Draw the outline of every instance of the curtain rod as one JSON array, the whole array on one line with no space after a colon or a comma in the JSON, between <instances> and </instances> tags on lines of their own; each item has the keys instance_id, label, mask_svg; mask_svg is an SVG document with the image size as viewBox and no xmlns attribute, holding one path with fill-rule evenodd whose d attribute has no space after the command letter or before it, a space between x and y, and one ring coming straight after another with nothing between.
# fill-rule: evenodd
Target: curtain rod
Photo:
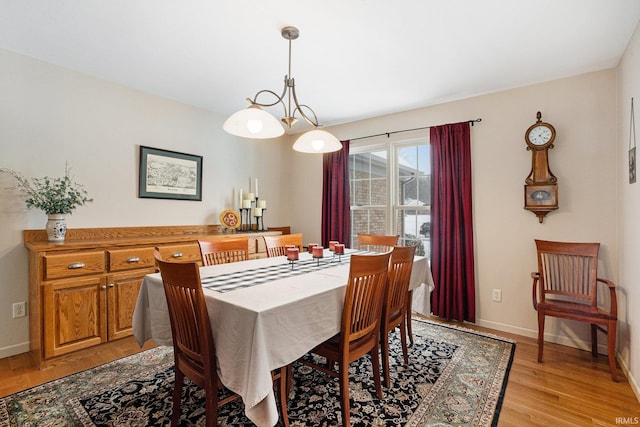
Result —
<instances>
[{"instance_id":1,"label":"curtain rod","mask_svg":"<svg viewBox=\"0 0 640 427\"><path fill-rule=\"evenodd\" d=\"M423 127L415 128L388 132L360 137L350 139L350 141L353 141L363 139L380 136L384 136L386 135L388 139L392 134L407 132L412 131L428 129L433 127L435 126L427 126ZM468 122L473 126L475 122L480 122L482 121L481 117L476 119L468 120Z\"/></svg>"}]
</instances>

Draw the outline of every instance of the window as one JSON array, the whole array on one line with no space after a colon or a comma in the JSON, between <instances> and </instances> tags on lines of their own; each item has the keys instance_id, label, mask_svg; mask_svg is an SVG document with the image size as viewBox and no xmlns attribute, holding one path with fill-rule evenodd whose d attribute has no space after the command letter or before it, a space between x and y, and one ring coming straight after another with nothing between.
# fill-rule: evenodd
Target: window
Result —
<instances>
[{"instance_id":1,"label":"window","mask_svg":"<svg viewBox=\"0 0 640 427\"><path fill-rule=\"evenodd\" d=\"M399 245L418 244L416 254L429 256L430 220L430 146L425 138L418 140L393 142L383 145L378 144L352 143L350 148L349 169L350 177L352 246L357 246L357 233L386 234L399 234Z\"/></svg>"}]
</instances>

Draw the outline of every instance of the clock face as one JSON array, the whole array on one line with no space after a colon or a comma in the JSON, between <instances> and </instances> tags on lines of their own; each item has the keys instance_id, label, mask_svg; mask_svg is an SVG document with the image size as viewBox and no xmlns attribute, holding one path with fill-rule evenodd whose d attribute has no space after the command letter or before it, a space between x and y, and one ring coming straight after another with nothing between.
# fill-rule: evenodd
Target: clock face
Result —
<instances>
[{"instance_id":1,"label":"clock face","mask_svg":"<svg viewBox=\"0 0 640 427\"><path fill-rule=\"evenodd\" d=\"M552 138L553 134L550 128L544 125L538 125L533 127L528 134L528 141L532 144L537 146L541 146L547 144Z\"/></svg>"}]
</instances>

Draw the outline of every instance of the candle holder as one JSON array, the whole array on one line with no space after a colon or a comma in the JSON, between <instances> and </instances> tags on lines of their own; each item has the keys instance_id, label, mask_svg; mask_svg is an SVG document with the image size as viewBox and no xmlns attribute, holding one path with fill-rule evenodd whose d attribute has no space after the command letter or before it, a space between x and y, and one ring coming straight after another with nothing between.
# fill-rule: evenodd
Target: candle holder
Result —
<instances>
[{"instance_id":1,"label":"candle holder","mask_svg":"<svg viewBox=\"0 0 640 427\"><path fill-rule=\"evenodd\" d=\"M324 248L321 246L314 246L312 249L312 257L317 260L317 266L319 266L320 260L320 259L324 257Z\"/></svg>"},{"instance_id":2,"label":"candle holder","mask_svg":"<svg viewBox=\"0 0 640 427\"><path fill-rule=\"evenodd\" d=\"M240 208L241 218L241 225L240 229L243 231L247 231L250 227L250 208Z\"/></svg>"},{"instance_id":3,"label":"candle holder","mask_svg":"<svg viewBox=\"0 0 640 427\"><path fill-rule=\"evenodd\" d=\"M264 226L264 212L266 211L266 207L259 207L259 199L257 196L255 199L254 217L255 217L256 231L265 231ZM256 215L257 211L255 209L260 209L260 214Z\"/></svg>"},{"instance_id":4,"label":"candle holder","mask_svg":"<svg viewBox=\"0 0 640 427\"><path fill-rule=\"evenodd\" d=\"M345 245L344 244L336 243L335 242L333 251L333 255L334 259L337 255L338 259L338 262L341 262L341 256L345 254L344 253Z\"/></svg>"},{"instance_id":5,"label":"candle holder","mask_svg":"<svg viewBox=\"0 0 640 427\"><path fill-rule=\"evenodd\" d=\"M293 246L294 247L287 247L286 251L287 259L291 266L292 271L296 261L298 261L299 257L299 250L297 247Z\"/></svg>"}]
</instances>

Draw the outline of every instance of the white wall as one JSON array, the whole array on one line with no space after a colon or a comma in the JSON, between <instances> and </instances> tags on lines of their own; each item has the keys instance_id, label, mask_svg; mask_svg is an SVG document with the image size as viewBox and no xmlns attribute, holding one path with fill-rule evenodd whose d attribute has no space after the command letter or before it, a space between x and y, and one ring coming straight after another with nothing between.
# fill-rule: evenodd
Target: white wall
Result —
<instances>
[{"instance_id":1,"label":"white wall","mask_svg":"<svg viewBox=\"0 0 640 427\"><path fill-rule=\"evenodd\" d=\"M479 324L529 336L536 336L536 316L531 304L531 272L536 268L534 238L602 242L600 275L618 282L621 331L618 344L623 364L631 368L637 390L640 321L629 308L629 301L638 301L638 250L634 244L640 231L636 223L640 204L639 187L626 184L626 152L628 132L628 101L640 88L637 33L619 69L620 89L613 69L329 128L341 140L389 131L482 118L472 129L472 142L477 294L477 318ZM232 191L247 186L249 176L260 178L261 195L269 200L266 225L291 225L294 231L304 233L306 243L320 240L322 158L290 151L291 137L278 141L248 141L231 137L221 130L223 117L0 50L0 94L0 167L10 167L30 176L59 175L68 160L76 177L85 184L95 202L78 209L69 220L70 227L95 227L218 223L218 212L231 206ZM46 217L39 211L24 212L22 199L5 190L12 182L0 174L0 350L0 357L28 350L28 320L11 318L11 303L27 300L27 257L22 242L22 229L43 229ZM138 145L146 145L204 156L203 202L137 199ZM551 170L558 177L560 209L548 215L543 224L523 207L523 186L530 169L530 153L525 149L524 132L534 121L538 109L557 129L556 147L550 153ZM585 348L588 337L586 325L549 320L547 339ZM491 289L502 288L503 303L491 302ZM393 136L397 138L414 138L420 132Z\"/></svg>"},{"instance_id":2,"label":"white wall","mask_svg":"<svg viewBox=\"0 0 640 427\"><path fill-rule=\"evenodd\" d=\"M531 301L531 272L537 268L534 239L601 242L599 276L618 281L617 179L624 174L617 169L621 150L618 144L616 70L610 69L502 92L328 128L341 140L398 130L463 121L480 117L482 121L471 128L477 303L477 324L532 337L537 337L537 317ZM559 210L549 214L541 225L535 215L523 209L523 186L531 166L531 154L525 149L524 134L527 128L536 121L536 112L541 110L543 119L554 125L557 131L555 146L550 152L550 166L559 183ZM319 236L320 182L322 163L317 159L303 159L297 153L294 157L295 173L314 177L311 186L298 181L293 190L294 199L306 197L308 216L293 216L295 227L304 233ZM590 341L588 325L576 322L547 319L546 340L587 349ZM629 285L622 284L618 293L620 325L631 323L626 292ZM619 347L625 364L631 359L627 333L620 335ZM503 302L492 302L491 296L493 288L502 289ZM420 136L420 131L391 136L396 140ZM633 271L631 277L640 277L640 272ZM374 141L384 141L387 137L377 137ZM606 346L606 340L601 335L600 342Z\"/></svg>"},{"instance_id":3,"label":"white wall","mask_svg":"<svg viewBox=\"0 0 640 427\"><path fill-rule=\"evenodd\" d=\"M640 144L640 25L636 30L618 67L618 120L617 159L618 163L617 188L619 200L618 221L619 254L618 273L620 290L617 294L620 298L619 305L622 313L619 322L619 334L618 347L623 363L628 364L628 369L634 374L630 380L640 400L640 337L640 315L637 305L640 300L640 247L638 243L640 239L640 180L633 184L629 184L628 175L628 151L629 147L631 98L634 98L634 107L636 126L636 144ZM640 154L640 147L636 146L637 154ZM637 163L636 174L640 172ZM635 302L636 308L632 308Z\"/></svg>"},{"instance_id":4,"label":"white wall","mask_svg":"<svg viewBox=\"0 0 640 427\"><path fill-rule=\"evenodd\" d=\"M283 170L291 150L285 140L252 141L230 136L222 130L223 117L169 100L152 96L0 49L0 94L0 167L8 167L31 177L61 176L68 161L77 180L84 184L94 202L78 208L68 220L69 228L162 225L219 224L219 214L223 209L239 207L231 199L241 185L247 192L250 177L259 177L260 196L268 201L265 226L289 224L289 212L283 204L290 199L280 191ZM23 198L6 189L15 183L7 174L0 174L0 322L0 358L28 350L28 318L12 319L12 302L28 301L27 251L23 246L22 229L44 229L46 217L41 211L25 211ZM188 201L141 199L137 197L139 145L149 146L203 156L203 201Z\"/></svg>"}]
</instances>

